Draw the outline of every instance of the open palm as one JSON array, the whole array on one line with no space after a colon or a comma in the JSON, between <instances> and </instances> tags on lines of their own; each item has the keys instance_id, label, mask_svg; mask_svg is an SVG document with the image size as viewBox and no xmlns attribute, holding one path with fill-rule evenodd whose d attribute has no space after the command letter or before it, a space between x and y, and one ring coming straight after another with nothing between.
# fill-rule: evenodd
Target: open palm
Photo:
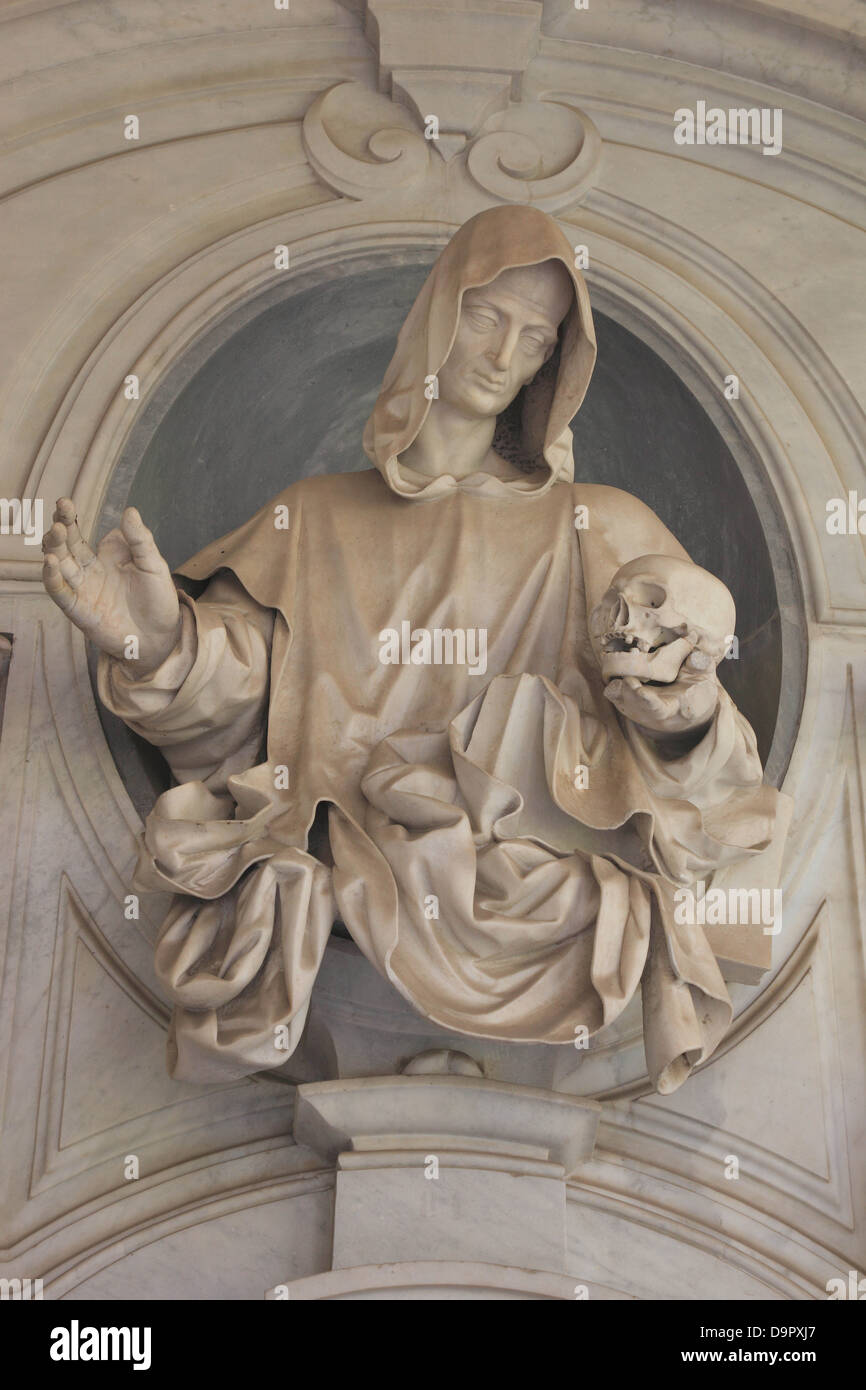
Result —
<instances>
[{"instance_id":1,"label":"open palm","mask_svg":"<svg viewBox=\"0 0 866 1390\"><path fill-rule=\"evenodd\" d=\"M69 498L59 499L52 526L43 539L43 582L48 594L73 623L105 653L130 660L140 675L155 669L170 653L180 633L180 610L176 589L167 565L135 507L124 509L120 528L112 530L94 551L81 535L74 505Z\"/></svg>"}]
</instances>

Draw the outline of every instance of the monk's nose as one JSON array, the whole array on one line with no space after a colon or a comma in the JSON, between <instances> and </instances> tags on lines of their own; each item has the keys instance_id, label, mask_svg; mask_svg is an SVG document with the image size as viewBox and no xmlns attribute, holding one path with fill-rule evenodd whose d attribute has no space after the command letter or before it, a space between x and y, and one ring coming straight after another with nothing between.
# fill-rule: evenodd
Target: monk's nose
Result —
<instances>
[{"instance_id":1,"label":"monk's nose","mask_svg":"<svg viewBox=\"0 0 866 1390\"><path fill-rule=\"evenodd\" d=\"M509 368L517 342L518 334L513 331L509 331L503 337L500 343L493 353L493 363L498 370L504 371Z\"/></svg>"}]
</instances>

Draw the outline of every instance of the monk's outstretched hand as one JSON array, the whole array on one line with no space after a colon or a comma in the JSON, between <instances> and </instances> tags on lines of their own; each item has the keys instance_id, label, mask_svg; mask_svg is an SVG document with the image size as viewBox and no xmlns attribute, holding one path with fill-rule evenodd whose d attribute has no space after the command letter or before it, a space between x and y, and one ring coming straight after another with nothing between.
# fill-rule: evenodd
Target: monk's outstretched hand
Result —
<instances>
[{"instance_id":1,"label":"monk's outstretched hand","mask_svg":"<svg viewBox=\"0 0 866 1390\"><path fill-rule=\"evenodd\" d=\"M80 533L74 502L62 497L57 503L52 526L43 539L43 583L50 597L74 624L106 654L129 661L133 672L140 676L154 670L169 655L179 638L181 627L179 600L172 577L151 533L134 507L125 508L119 529L112 530L94 551Z\"/></svg>"}]
</instances>

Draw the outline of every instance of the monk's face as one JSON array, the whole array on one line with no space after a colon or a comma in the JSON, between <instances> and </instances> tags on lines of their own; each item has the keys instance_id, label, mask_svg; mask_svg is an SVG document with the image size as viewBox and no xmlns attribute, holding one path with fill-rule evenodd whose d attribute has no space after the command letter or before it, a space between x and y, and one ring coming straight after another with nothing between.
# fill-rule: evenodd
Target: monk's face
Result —
<instances>
[{"instance_id":1,"label":"monk's face","mask_svg":"<svg viewBox=\"0 0 866 1390\"><path fill-rule=\"evenodd\" d=\"M448 358L438 375L439 398L468 416L483 418L494 416L503 411L550 357L556 345L558 328L573 301L573 285L563 265L552 259L535 266L506 270L489 284L464 292L456 337Z\"/></svg>"}]
</instances>

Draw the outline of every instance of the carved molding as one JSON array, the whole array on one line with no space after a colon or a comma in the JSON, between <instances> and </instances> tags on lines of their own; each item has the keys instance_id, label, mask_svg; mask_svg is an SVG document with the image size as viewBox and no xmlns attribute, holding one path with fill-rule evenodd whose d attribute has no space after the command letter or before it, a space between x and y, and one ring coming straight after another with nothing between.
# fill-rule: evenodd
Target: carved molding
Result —
<instances>
[{"instance_id":1,"label":"carved molding","mask_svg":"<svg viewBox=\"0 0 866 1390\"><path fill-rule=\"evenodd\" d=\"M420 219L371 222L364 208L348 201L303 208L290 219L273 220L234 236L181 264L127 313L111 335L111 349L94 354L91 380L80 384L66 412L43 479L34 479L34 489L51 495L70 490L76 496L85 527L93 526L96 509L141 406L131 407L116 390L116 359L122 355L150 391L193 342L259 294L284 292L318 274L350 266L354 259L375 254L382 258L410 247L439 248L454 227ZM792 489L786 459L766 421L776 408L787 412L795 402L789 389L779 390L778 372L768 350L747 337L736 313L722 314L720 287L738 283L726 276L726 265L706 259L697 282L666 263L662 228L638 250L623 237L593 233L593 261L588 276L593 297L658 349L666 344L676 369L718 419L724 419L717 386L734 360L750 354L750 390L739 402L728 437L738 459L758 459L782 494L783 510L795 540L802 533L807 550L809 519ZM792 911L775 959L782 961L809 924ZM814 805L830 768L819 759L806 766L807 800ZM278 235L290 245L291 269L276 276L269 251ZM70 477L70 463L75 456L66 438L86 439L92 431L80 478ZM638 1028L632 1035L635 1081L642 1073ZM591 1091L607 1093L610 1083L599 1076ZM782 337L787 324L770 321L769 328ZM812 667L810 680L820 681L820 667ZM587 232L574 226L570 233L577 239ZM744 300L751 288L743 283ZM108 410L98 408L108 398Z\"/></svg>"},{"instance_id":2,"label":"carved molding","mask_svg":"<svg viewBox=\"0 0 866 1390\"><path fill-rule=\"evenodd\" d=\"M395 201L395 210L412 198L423 196L431 205L460 203L461 220L493 202L531 203L553 214L575 207L597 178L602 140L590 119L573 104L561 102L510 104L487 114L470 133L441 131L431 138L424 133L429 119L356 83L343 83L318 96L311 105L303 121L304 147L312 168L332 191L360 200L373 201L386 194ZM436 115L436 93L430 89L426 103L429 115Z\"/></svg>"},{"instance_id":3,"label":"carved molding","mask_svg":"<svg viewBox=\"0 0 866 1390\"><path fill-rule=\"evenodd\" d=\"M57 1232L65 1212L92 1213L105 1233L129 1223L138 1203L153 1213L173 1204L172 1184L183 1172L194 1188L196 1171L213 1190L212 1154L244 1147L245 1154L288 1135L293 1097L288 1087L246 1081L219 1088L173 1086L163 1072L165 1011L153 988L151 904L137 921L125 918L124 907L134 855L136 817L105 746L94 708L81 641L55 615L45 597L34 594L11 601L0 597L1 623L16 632L16 657L10 676L8 717L0 747L0 779L4 789L0 833L15 849L15 869L0 893L4 948L0 978L0 1249L10 1259L53 1231L57 1249L82 1249L83 1229L76 1221ZM140 1177L131 1183L124 1178L123 1159L132 1152L140 1158ZM147 1053L151 1059L143 1086L135 1074ZM93 1050L103 1028L103 1046Z\"/></svg>"},{"instance_id":4,"label":"carved molding","mask_svg":"<svg viewBox=\"0 0 866 1390\"><path fill-rule=\"evenodd\" d=\"M74 491L88 527L135 418L135 410L116 393L116 361L128 339L130 368L154 389L160 375L202 334L258 294L274 290L278 279L267 251L279 234L291 246L291 269L282 280L284 287L374 252L382 256L409 246L440 247L451 228L421 220L369 221L369 213L351 202L306 206L289 219L274 220L233 236L182 264L144 297L111 333L111 349L94 354L92 378L79 386L64 417L50 460L59 466L52 481L33 482L42 492ZM787 411L792 396L778 394L778 374L772 361L761 364L760 348L747 338L734 313L723 319L714 286L732 283L709 257L697 283L666 264L661 233L637 250L623 239L595 234L590 279L592 293L628 323L637 319L642 336L674 345L676 370L698 383L703 400L713 401L713 382L722 380L734 354L749 352L754 362L749 395L739 402L736 423L774 481L785 479L785 459L765 421L776 400ZM643 1069L638 1027L632 1027L585 1061L590 1094L611 1094L605 1058L609 1050L617 1054L617 1076L623 1080L624 1044L631 1057L626 1070L629 1085L639 1084ZM784 960L809 922L795 905L786 916L785 940L776 943L777 961ZM808 804L814 805L831 767L823 760L812 760L805 768ZM94 430L79 481L68 475L74 452L66 443L67 436L83 439ZM803 520L802 509L787 515L796 537ZM810 672L811 681L820 681L820 666ZM107 411L98 409L108 394L112 399ZM782 336L784 322L772 327ZM134 357L136 342L145 349Z\"/></svg>"},{"instance_id":5,"label":"carved molding","mask_svg":"<svg viewBox=\"0 0 866 1390\"><path fill-rule=\"evenodd\" d=\"M360 1298L392 1301L418 1297L425 1292L430 1299L475 1298L574 1301L577 1281L574 1276L476 1261L423 1260L353 1266L346 1269L334 1270L294 1281L288 1286L292 1301L335 1301ZM629 1296L593 1282L586 1286L585 1296L593 1301L625 1299ZM285 1296L270 1290L266 1296L271 1301Z\"/></svg>"},{"instance_id":6,"label":"carved molding","mask_svg":"<svg viewBox=\"0 0 866 1390\"><path fill-rule=\"evenodd\" d=\"M0 633L0 736L2 736L2 727L8 677L12 654L12 641L10 636Z\"/></svg>"},{"instance_id":7,"label":"carved molding","mask_svg":"<svg viewBox=\"0 0 866 1390\"><path fill-rule=\"evenodd\" d=\"M489 115L506 110L512 93L518 94L522 77L538 46L543 6L533 0L442 0L420 7L405 0L367 0L365 34L377 49L379 90L406 104L423 127L431 113L438 115L439 135L434 148L446 163L478 134Z\"/></svg>"},{"instance_id":8,"label":"carved molding","mask_svg":"<svg viewBox=\"0 0 866 1390\"><path fill-rule=\"evenodd\" d=\"M738 992L738 1019L717 1060L688 1083L724 1103L724 1068L740 1047L797 1015L793 1006L813 993L829 1104L822 1134L849 1154L822 1174L773 1153L773 1131L742 1149L765 1173L753 1188L718 1183L718 1153L742 1142L724 1112L699 1118L643 1101L638 1033L585 1060L606 1103L601 1154L573 1194L578 1227L587 1210L623 1220L630 1241L649 1229L678 1251L699 1247L783 1297L816 1296L843 1259L855 1260L862 1171L855 1160L863 1103L862 968L858 902L866 897L862 741L855 714L863 693L863 544L824 535L823 497L859 484L864 416L844 376L844 352L810 328L804 300L773 271L803 233L798 211L826 210L835 229L825 253L846 258L863 188L856 123L832 108L829 68L815 68L816 87L785 98L786 155L750 162L746 178L735 151L681 151L677 189L700 187L700 198L726 208L728 240L696 236L647 184L628 183L611 159L674 170L669 111L685 70L719 106L774 100L756 59L748 81L714 66L711 23L685 65L660 52L618 49L605 39L603 10L581 15L563 0L545 6L547 30L521 79L501 56L487 68L429 71L416 51L392 48L386 27L417 5L369 5L386 21L377 70L356 18L303 31L227 33L208 40L206 62L190 76L188 37L160 35L167 91L148 95L148 141L131 155L119 150L114 105L143 69L131 24L117 27L118 59L81 60L73 32L60 34L52 60L65 68L68 86L25 75L18 86L21 116L0 171L38 227L79 175L107 177L132 158L149 184L172 149L198 168L227 150L251 149L249 181L219 178L178 208L166 183L165 206L130 225L105 204L113 257L74 262L5 377L7 494L75 496L90 526L139 411L190 346L243 306L372 257L438 249L462 219L492 202L539 201L592 250L588 277L594 301L664 354L710 412L738 457L766 476L792 539L804 590L811 651L806 707L787 783L799 808L785 863L785 930L764 988ZM113 989L139 980L132 1007L154 1015L146 935L124 926L121 907L138 820L109 757L94 709L82 650L37 587L38 558L16 538L4 536L0 629L16 636L0 754L3 839L16 853L0 866L4 1011L0 1036L5 1196L19 1213L2 1234L11 1256L32 1251L35 1273L56 1271L56 1296L128 1253L198 1221L332 1181L286 1138L292 1091L269 1082L235 1089L238 1107L217 1113L221 1097L170 1106L149 1178L125 1192L108 1170L130 1134L121 1125L102 1149L98 1130L57 1151L62 1131L45 1120L62 1109L66 1079L45 1011L73 1005L75 953L86 949ZM765 274L747 268L729 195L732 186L760 203L766 227L783 208L793 227L784 252L768 241ZM449 110L440 147L422 135L428 98ZM747 364L736 412L720 400L719 381ZM132 406L118 389L127 371L141 374L142 402ZM279 285L272 259L275 242L291 246L291 269ZM134 0L117 0L116 14L140 20ZM42 1104L44 1149L36 1143L36 1103ZM56 1037L69 1037L69 1016L54 1019ZM798 1037L792 1022L788 1054L794 1072ZM609 163L601 167L597 126L605 136ZM455 100L469 73L473 102ZM503 15L539 10L502 2ZM265 170L257 163L263 150L279 152ZM314 34L318 60L300 50Z\"/></svg>"}]
</instances>

